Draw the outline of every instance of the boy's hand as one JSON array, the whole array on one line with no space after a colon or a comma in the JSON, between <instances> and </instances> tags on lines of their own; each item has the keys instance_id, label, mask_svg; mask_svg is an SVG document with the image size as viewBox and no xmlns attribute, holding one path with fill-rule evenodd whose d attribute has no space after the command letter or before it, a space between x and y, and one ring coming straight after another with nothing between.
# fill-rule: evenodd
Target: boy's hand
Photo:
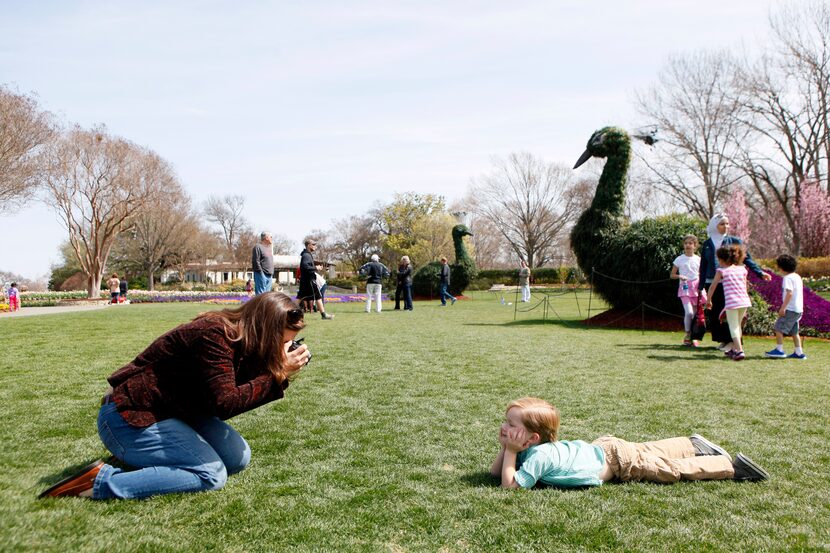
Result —
<instances>
[{"instance_id":1,"label":"boy's hand","mask_svg":"<svg viewBox=\"0 0 830 553\"><path fill-rule=\"evenodd\" d=\"M778 311L779 318L780 317L784 317L786 313L786 306L782 306Z\"/></svg>"},{"instance_id":2,"label":"boy's hand","mask_svg":"<svg viewBox=\"0 0 830 553\"><path fill-rule=\"evenodd\" d=\"M512 428L507 431L504 444L507 450L516 453L526 449L526 443L529 437L527 431L521 428Z\"/></svg>"}]
</instances>

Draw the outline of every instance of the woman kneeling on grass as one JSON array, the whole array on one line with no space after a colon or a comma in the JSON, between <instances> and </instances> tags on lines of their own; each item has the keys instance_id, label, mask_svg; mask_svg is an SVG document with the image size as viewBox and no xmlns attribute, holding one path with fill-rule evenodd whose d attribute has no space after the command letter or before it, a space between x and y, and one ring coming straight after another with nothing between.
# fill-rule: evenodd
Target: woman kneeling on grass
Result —
<instances>
[{"instance_id":1,"label":"woman kneeling on grass","mask_svg":"<svg viewBox=\"0 0 830 553\"><path fill-rule=\"evenodd\" d=\"M134 360L108 377L111 387L103 398L98 417L98 432L103 443L116 458L137 470L125 471L99 461L46 490L39 497L81 496L95 499L138 498L171 493L213 490L223 487L228 476L244 469L250 461L251 452L247 442L224 420L283 397L289 381L310 360L310 353L305 345L289 350L296 335L304 326L302 310L286 295L276 291L254 297L239 308L204 313L158 338Z\"/></svg>"},{"instance_id":2,"label":"woman kneeling on grass","mask_svg":"<svg viewBox=\"0 0 830 553\"><path fill-rule=\"evenodd\" d=\"M507 408L505 422L500 426L499 441L502 447L491 468L491 475L501 477L501 486L507 488L531 488L538 483L556 487L573 487L598 486L610 481L645 481L663 483L673 483L683 480L721 480L725 479L755 481L765 480L770 477L764 470L739 452L734 461L726 451L699 435L666 439L652 442L632 443L610 436L604 436L589 444L583 441L558 441L559 410L542 399L528 397L513 401Z\"/></svg>"}]
</instances>

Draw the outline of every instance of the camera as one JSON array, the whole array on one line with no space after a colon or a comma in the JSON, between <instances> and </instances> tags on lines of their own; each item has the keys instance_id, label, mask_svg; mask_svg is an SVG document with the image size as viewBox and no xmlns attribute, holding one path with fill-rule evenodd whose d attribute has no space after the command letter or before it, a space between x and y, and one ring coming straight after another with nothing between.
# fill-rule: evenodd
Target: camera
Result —
<instances>
[{"instance_id":1,"label":"camera","mask_svg":"<svg viewBox=\"0 0 830 553\"><path fill-rule=\"evenodd\" d=\"M301 345L304 340L304 337L294 340L292 340L291 344L288 348L289 353L290 352L296 350ZM308 351L308 359L307 363L310 362L312 355L310 351Z\"/></svg>"}]
</instances>

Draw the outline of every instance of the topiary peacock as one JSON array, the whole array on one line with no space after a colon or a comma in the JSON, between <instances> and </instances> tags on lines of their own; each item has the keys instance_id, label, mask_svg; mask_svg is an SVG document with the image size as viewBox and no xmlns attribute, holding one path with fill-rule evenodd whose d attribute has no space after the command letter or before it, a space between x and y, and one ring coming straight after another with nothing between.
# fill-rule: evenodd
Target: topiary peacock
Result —
<instances>
[{"instance_id":1,"label":"topiary peacock","mask_svg":"<svg viewBox=\"0 0 830 553\"><path fill-rule=\"evenodd\" d=\"M575 164L574 170L592 157L607 158L591 206L581 215L571 233L571 245L581 269L593 283L594 290L615 308L633 308L645 304L669 312L679 312L681 305L677 298L677 281L668 279L673 260L682 252L682 237L687 234L696 234L701 242L706 236L703 220L680 214L642 220L629 225L624 215L626 187L631 154L631 141L627 132L617 127L606 127L595 132L588 142L586 150ZM652 145L655 140L653 135L634 135Z\"/></svg>"},{"instance_id":2,"label":"topiary peacock","mask_svg":"<svg viewBox=\"0 0 830 553\"><path fill-rule=\"evenodd\" d=\"M463 238L472 234L465 225L460 224L453 227L452 234L455 252L455 264L450 264L451 274L449 291L453 295L461 295L470 283L476 277L478 272L474 261L467 251ZM427 297L437 295L439 284L440 262L434 261L420 268L413 277L413 293L417 296Z\"/></svg>"}]
</instances>

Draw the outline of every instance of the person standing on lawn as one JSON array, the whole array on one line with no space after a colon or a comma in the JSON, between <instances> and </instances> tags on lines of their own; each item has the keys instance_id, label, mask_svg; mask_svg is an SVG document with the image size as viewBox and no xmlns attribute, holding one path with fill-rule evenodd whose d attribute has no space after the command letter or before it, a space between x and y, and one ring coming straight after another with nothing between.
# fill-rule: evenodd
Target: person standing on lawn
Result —
<instances>
[{"instance_id":1,"label":"person standing on lawn","mask_svg":"<svg viewBox=\"0 0 830 553\"><path fill-rule=\"evenodd\" d=\"M742 325L748 309L752 304L748 294L747 281L748 271L743 263L745 259L745 251L743 245L734 244L718 248L717 254L720 265L709 288L708 297L712 298L720 283L722 285L724 300L724 306L719 314L719 318L725 318L727 322L733 347L726 355L736 361L742 361L745 357L742 344ZM706 307L712 310L712 300L708 299Z\"/></svg>"},{"instance_id":2,"label":"person standing on lawn","mask_svg":"<svg viewBox=\"0 0 830 553\"><path fill-rule=\"evenodd\" d=\"M359 273L367 277L366 292L366 313L370 313L372 300L374 299L376 304L376 310L379 314L382 310L381 294L382 288L382 279L390 275L388 268L380 262L378 254L371 254L371 261L360 267Z\"/></svg>"},{"instance_id":3,"label":"person standing on lawn","mask_svg":"<svg viewBox=\"0 0 830 553\"><path fill-rule=\"evenodd\" d=\"M321 315L322 319L332 319L335 317L326 313L322 295L317 282L317 275L315 262L312 254L317 248L317 243L314 239L308 238L304 241L305 247L300 256L300 282L297 296L302 305L307 311L311 311L312 305L316 306L317 310Z\"/></svg>"},{"instance_id":4,"label":"person standing on lawn","mask_svg":"<svg viewBox=\"0 0 830 553\"><path fill-rule=\"evenodd\" d=\"M107 284L111 297L110 303L117 304L120 291L120 280L117 273L112 273L111 278L107 280Z\"/></svg>"},{"instance_id":5,"label":"person standing on lawn","mask_svg":"<svg viewBox=\"0 0 830 553\"><path fill-rule=\"evenodd\" d=\"M441 306L446 306L446 301L448 298L451 302L451 305L455 305L456 299L447 291L451 281L451 270L448 264L448 259L442 256L440 259L441 265L439 278Z\"/></svg>"},{"instance_id":6,"label":"person standing on lawn","mask_svg":"<svg viewBox=\"0 0 830 553\"><path fill-rule=\"evenodd\" d=\"M711 218L707 227L707 233L709 237L704 243L702 247L698 283L699 291L707 288L711 285L718 267L716 252L721 246L734 244L742 245L740 238L728 234L730 226L728 216L721 214L717 214ZM713 307L708 314L707 326L711 332L713 341L718 342L718 349L725 352L731 351L733 347L728 325L719 318L724 305L723 287L718 287L715 297L709 297ZM748 268L765 281L771 280L771 276L763 271L754 261L748 250L745 250L746 256L744 263Z\"/></svg>"},{"instance_id":7,"label":"person standing on lawn","mask_svg":"<svg viewBox=\"0 0 830 553\"><path fill-rule=\"evenodd\" d=\"M673 261L670 278L680 280L677 294L681 301L684 311L684 325L685 333L683 345L697 347L699 342L691 339L692 324L696 315L698 296L704 296L698 289L698 283L700 263L700 257L695 253L698 243L697 237L691 233L683 237L684 252Z\"/></svg>"},{"instance_id":8,"label":"person standing on lawn","mask_svg":"<svg viewBox=\"0 0 830 553\"><path fill-rule=\"evenodd\" d=\"M39 497L79 496L94 499L135 499L164 494L216 490L224 486L228 476L244 469L250 461L252 451L244 438L224 420L283 397L289 382L311 358L306 345L292 349L293 339L304 326L303 313L287 295L278 291L257 295L238 308L207 312L159 337L130 363L113 373L108 379L110 386L102 399L98 417L98 435L116 459L136 469L127 471L99 461L47 489Z\"/></svg>"},{"instance_id":9,"label":"person standing on lawn","mask_svg":"<svg viewBox=\"0 0 830 553\"><path fill-rule=\"evenodd\" d=\"M776 339L776 348L765 353L768 358L787 358L803 360L807 358L803 351L801 339L799 335L800 328L799 323L803 315L803 280L795 271L797 267L797 259L784 253L776 259L776 263L780 270L784 272L782 283L782 304L778 312L779 316L775 323L774 328ZM788 356L784 353L784 335L791 335L794 343L794 352Z\"/></svg>"},{"instance_id":10,"label":"person standing on lawn","mask_svg":"<svg viewBox=\"0 0 830 553\"><path fill-rule=\"evenodd\" d=\"M505 421L500 427L498 439L501 447L491 467L490 474L501 479L501 486L507 488L531 488L538 484L563 488L598 486L611 481L641 481L661 483L675 483L682 480L734 480L757 481L769 479L768 473L743 454L738 453L734 460L724 449L697 434L642 443L633 443L608 435L599 438L590 444L580 440L558 440L560 417L558 409L542 399L527 397L512 402L507 406Z\"/></svg>"},{"instance_id":11,"label":"person standing on lawn","mask_svg":"<svg viewBox=\"0 0 830 553\"><path fill-rule=\"evenodd\" d=\"M119 302L123 303L127 301L128 287L128 281L125 275L121 277L119 284Z\"/></svg>"},{"instance_id":12,"label":"person standing on lawn","mask_svg":"<svg viewBox=\"0 0 830 553\"><path fill-rule=\"evenodd\" d=\"M401 296L403 296L404 310L413 311L412 298L412 286L413 282L412 273L412 268L409 256L403 255L400 261L397 274L397 285L395 293L395 310L399 310Z\"/></svg>"},{"instance_id":13,"label":"person standing on lawn","mask_svg":"<svg viewBox=\"0 0 830 553\"><path fill-rule=\"evenodd\" d=\"M521 259L521 263L518 276L519 276L519 284L521 292L521 302L529 302L531 297L530 288L530 282L531 272L525 261Z\"/></svg>"},{"instance_id":14,"label":"person standing on lawn","mask_svg":"<svg viewBox=\"0 0 830 553\"><path fill-rule=\"evenodd\" d=\"M274 263L273 258L272 235L264 230L260 235L260 242L256 244L252 250L252 261L251 261L254 278L254 286L255 296L272 290Z\"/></svg>"}]
</instances>

